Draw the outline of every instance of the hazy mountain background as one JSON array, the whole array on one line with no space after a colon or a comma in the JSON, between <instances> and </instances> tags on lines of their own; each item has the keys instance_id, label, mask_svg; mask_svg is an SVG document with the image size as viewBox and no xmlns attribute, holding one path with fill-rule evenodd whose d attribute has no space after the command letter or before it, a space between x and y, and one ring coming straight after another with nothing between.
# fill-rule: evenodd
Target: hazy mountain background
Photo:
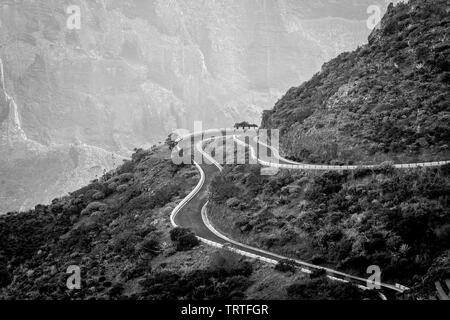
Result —
<instances>
[{"instance_id":1,"label":"hazy mountain background","mask_svg":"<svg viewBox=\"0 0 450 320\"><path fill-rule=\"evenodd\" d=\"M136 147L147 147L162 140L168 133L177 128L191 128L194 120L202 120L205 128L229 126L241 119L259 122L261 111L272 107L287 89L308 79L319 70L322 63L365 42L370 31L366 25L368 5L379 4L384 11L387 1L359 0L334 1L260 0L210 0L109 0L103 1L22 0L16 1L0 0L0 56L4 69L0 98L0 212L30 208L35 203L46 203L55 197L76 189L103 172L116 166ZM81 30L69 30L66 26L67 16L66 7L78 4L81 8Z\"/></svg>"}]
</instances>

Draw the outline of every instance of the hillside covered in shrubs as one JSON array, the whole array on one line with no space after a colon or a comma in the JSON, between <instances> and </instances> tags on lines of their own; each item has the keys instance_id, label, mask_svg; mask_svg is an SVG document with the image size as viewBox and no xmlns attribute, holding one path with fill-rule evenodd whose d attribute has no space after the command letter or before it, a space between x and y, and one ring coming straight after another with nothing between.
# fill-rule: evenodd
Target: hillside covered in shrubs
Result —
<instances>
[{"instance_id":1,"label":"hillside covered in shrubs","mask_svg":"<svg viewBox=\"0 0 450 320\"><path fill-rule=\"evenodd\" d=\"M385 161L406 162L419 162L450 159L449 143L450 139L450 6L449 0L412 0L395 6L391 4L379 27L373 31L367 44L352 52L343 53L333 60L323 65L322 70L309 81L296 88L290 89L282 99L278 101L273 110L264 112L262 127L280 129L282 153L290 158L311 163L380 163Z\"/></svg>"},{"instance_id":2,"label":"hillside covered in shrubs","mask_svg":"<svg viewBox=\"0 0 450 320\"><path fill-rule=\"evenodd\" d=\"M367 277L367 267L377 265L382 269L382 281L402 284L413 287L426 299L435 292L435 282L449 280L450 224L450 167L401 171L388 166L381 166L375 170L360 170L353 172L331 172L319 173L282 170L275 176L261 176L258 166L241 165L234 167L228 167L214 178L211 188L209 216L212 222L218 230L239 241L293 258L308 261L318 265L327 266L356 275Z\"/></svg>"},{"instance_id":3,"label":"hillside covered in shrubs","mask_svg":"<svg viewBox=\"0 0 450 320\"><path fill-rule=\"evenodd\" d=\"M185 196L198 182L198 174L195 168L175 166L170 161L170 151L156 150L149 151L137 150L131 160L126 162L115 171L105 174L101 179L94 181L89 185L66 196L55 200L49 206L39 205L33 210L21 213L10 213L0 218L0 299L93 298L106 298L131 297L143 290L137 282L158 269L161 262L179 259L177 251L184 255L182 247L171 241L170 236L171 225L168 216L175 203ZM66 279L70 276L65 272L71 264L81 267L82 285L80 290L69 291L66 286Z\"/></svg>"},{"instance_id":4,"label":"hillside covered in shrubs","mask_svg":"<svg viewBox=\"0 0 450 320\"><path fill-rule=\"evenodd\" d=\"M169 150L163 148L149 151L137 150L132 159L114 171L63 198L56 199L48 206L39 205L32 211L21 213L11 213L0 218L0 299L135 299L190 298L203 299L226 298L236 296L245 297L244 291L255 281L249 279L253 272L254 263L244 262L238 257L233 257L237 264L226 267L215 262L224 254L200 244L196 237L189 230L172 228L169 219L170 213L177 203L189 193L198 182L199 176L195 168L190 166L176 166L171 163ZM81 290L69 290L65 284L70 275L66 273L69 266L79 266L81 271Z\"/></svg>"},{"instance_id":5,"label":"hillside covered in shrubs","mask_svg":"<svg viewBox=\"0 0 450 320\"><path fill-rule=\"evenodd\" d=\"M274 270L273 266L259 262L247 260L227 250L218 250L200 243L191 230L171 227L170 214L173 209L198 183L199 175L194 166L177 166L172 164L168 147L159 147L148 151L137 150L130 161L87 186L62 198L56 199L49 205L39 205L27 212L16 212L0 217L0 299L131 299L135 300L190 299L198 300L219 299L295 299L295 291L286 289L294 283L308 285L310 298L314 298L319 288L315 281L294 270ZM79 266L81 273L81 289L68 290L67 282L71 274L66 272L70 266ZM332 284L325 280L319 286L330 286L326 294L327 299L339 299ZM365 297L363 292L350 289L347 296L356 299Z\"/></svg>"}]
</instances>

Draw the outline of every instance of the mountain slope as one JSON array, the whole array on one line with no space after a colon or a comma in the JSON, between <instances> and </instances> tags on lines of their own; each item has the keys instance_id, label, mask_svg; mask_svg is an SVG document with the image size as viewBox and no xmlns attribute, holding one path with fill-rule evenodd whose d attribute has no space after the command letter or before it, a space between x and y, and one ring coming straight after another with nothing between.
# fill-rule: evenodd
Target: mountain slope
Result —
<instances>
[{"instance_id":1,"label":"mountain slope","mask_svg":"<svg viewBox=\"0 0 450 320\"><path fill-rule=\"evenodd\" d=\"M323 65L321 72L299 87L290 89L272 110L264 112L262 127L281 129L281 144L284 154L292 158L304 161L326 163L336 160L351 163L392 161L415 162L450 158L450 150L448 144L450 140L450 44L448 36L450 29L450 3L445 0L413 0L408 3L401 3L396 6L390 5L379 29L374 30L369 38L369 43L352 52L343 54Z\"/></svg>"},{"instance_id":2,"label":"mountain slope","mask_svg":"<svg viewBox=\"0 0 450 320\"><path fill-rule=\"evenodd\" d=\"M151 300L270 299L289 299L301 294L303 298L350 299L377 298L374 294L363 292L354 286L332 282L326 278L312 279L300 272L282 272L265 263L246 260L226 250L219 251L211 247L199 244L191 233L181 233L182 237L175 238L170 219L170 213L175 207L198 183L200 173L192 166L177 166L172 163L170 151L165 145L148 151L137 150L131 159L114 171L63 198L56 199L48 206L39 205L27 212L9 214L0 217L0 272L0 299L147 299ZM69 276L66 272L69 266L79 266L81 273L81 289L69 290L66 285ZM308 291L303 293L302 287L307 287Z\"/></svg>"}]
</instances>

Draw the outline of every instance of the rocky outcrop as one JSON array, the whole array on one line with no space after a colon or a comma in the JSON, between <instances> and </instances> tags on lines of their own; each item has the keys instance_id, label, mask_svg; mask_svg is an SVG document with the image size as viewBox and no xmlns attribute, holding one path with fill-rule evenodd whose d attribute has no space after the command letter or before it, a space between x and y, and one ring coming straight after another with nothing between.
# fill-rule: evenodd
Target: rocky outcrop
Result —
<instances>
[{"instance_id":1,"label":"rocky outcrop","mask_svg":"<svg viewBox=\"0 0 450 320\"><path fill-rule=\"evenodd\" d=\"M32 207L37 203L48 202L54 198L81 187L97 176L99 176L120 164L122 157L99 148L80 143L76 144L54 144L47 146L28 138L22 128L17 104L12 96L8 93L5 76L3 62L0 60L0 163L0 214L5 213L13 209L20 210L25 210Z\"/></svg>"}]
</instances>

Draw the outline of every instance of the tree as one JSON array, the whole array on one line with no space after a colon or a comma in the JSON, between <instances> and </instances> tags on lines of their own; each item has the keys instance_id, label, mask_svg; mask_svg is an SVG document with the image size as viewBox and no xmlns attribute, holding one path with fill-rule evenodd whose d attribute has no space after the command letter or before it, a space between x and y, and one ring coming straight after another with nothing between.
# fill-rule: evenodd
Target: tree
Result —
<instances>
[{"instance_id":1,"label":"tree","mask_svg":"<svg viewBox=\"0 0 450 320\"><path fill-rule=\"evenodd\" d=\"M168 146L170 150L172 150L177 146L177 142L173 140L172 134L170 134L167 138L165 142L166 145Z\"/></svg>"},{"instance_id":2,"label":"tree","mask_svg":"<svg viewBox=\"0 0 450 320\"><path fill-rule=\"evenodd\" d=\"M241 127L244 131L247 127L249 129L254 128L258 128L258 125L254 124L250 124L249 122L245 121L244 122L236 123L234 126L235 129L239 130Z\"/></svg>"},{"instance_id":3,"label":"tree","mask_svg":"<svg viewBox=\"0 0 450 320\"><path fill-rule=\"evenodd\" d=\"M175 244L178 251L186 251L191 249L198 245L199 245L199 241L195 234L189 229L178 227L170 231L170 237L171 239L174 243Z\"/></svg>"},{"instance_id":4,"label":"tree","mask_svg":"<svg viewBox=\"0 0 450 320\"><path fill-rule=\"evenodd\" d=\"M282 272L290 272L295 273L296 271L297 265L296 267L296 262L291 260L282 260L278 262L279 263L275 266L275 270Z\"/></svg>"}]
</instances>

